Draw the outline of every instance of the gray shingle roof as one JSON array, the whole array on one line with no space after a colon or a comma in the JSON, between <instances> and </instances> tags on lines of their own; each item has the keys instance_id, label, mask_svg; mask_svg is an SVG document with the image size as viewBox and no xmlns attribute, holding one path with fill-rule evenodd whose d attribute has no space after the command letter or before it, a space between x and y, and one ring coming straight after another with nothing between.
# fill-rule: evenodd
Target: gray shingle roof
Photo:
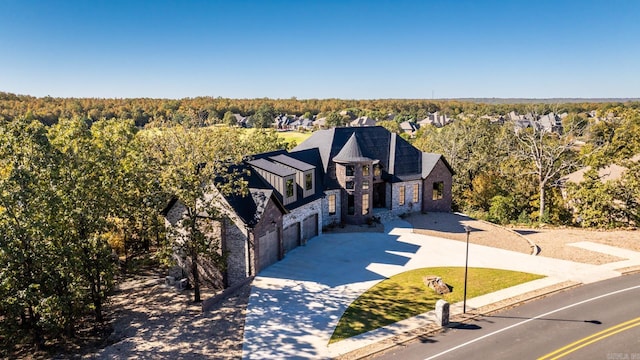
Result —
<instances>
[{"instance_id":1,"label":"gray shingle roof","mask_svg":"<svg viewBox=\"0 0 640 360\"><path fill-rule=\"evenodd\" d=\"M628 169L626 166L615 164L610 164L597 170L598 177L602 183L603 182L619 180ZM568 182L579 184L585 181L584 175L591 169L591 166L587 166L568 175L567 175L561 179L562 184ZM636 162L640 161L640 154L639 154L627 160L631 162Z\"/></svg>"},{"instance_id":2,"label":"gray shingle roof","mask_svg":"<svg viewBox=\"0 0 640 360\"><path fill-rule=\"evenodd\" d=\"M347 142L342 148L338 154L334 156L333 161L340 163L359 162L368 162L373 160L369 158L364 156L358 144L357 138L355 133L353 133Z\"/></svg>"},{"instance_id":3,"label":"gray shingle roof","mask_svg":"<svg viewBox=\"0 0 640 360\"><path fill-rule=\"evenodd\" d=\"M279 176L283 177L296 174L293 170L286 168L273 162L269 161L265 159L255 159L257 160L252 160L248 162L251 165L258 168Z\"/></svg>"},{"instance_id":4,"label":"gray shingle roof","mask_svg":"<svg viewBox=\"0 0 640 360\"><path fill-rule=\"evenodd\" d=\"M240 171L242 179L248 183L249 191L248 195L234 193L230 194L223 194L228 203L244 224L250 227L254 226L259 222L263 215L269 200L272 200L276 206L284 215L287 211L275 195L271 187L267 184L258 176L252 173L245 171L249 168L244 164L231 167L231 171Z\"/></svg>"},{"instance_id":5,"label":"gray shingle roof","mask_svg":"<svg viewBox=\"0 0 640 360\"><path fill-rule=\"evenodd\" d=\"M324 171L326 175L330 166L330 161L339 154L349 139L355 134L362 157L378 160L382 166L383 170L398 177L404 178L422 174L422 152L414 147L401 137L391 133L383 127L377 126L373 127L341 127L317 131L291 151L297 151L318 148L321 158ZM325 175L325 184L331 186L331 180Z\"/></svg>"},{"instance_id":6,"label":"gray shingle roof","mask_svg":"<svg viewBox=\"0 0 640 360\"><path fill-rule=\"evenodd\" d=\"M453 175L454 171L448 163L441 154L422 152L422 177L425 178L431 173L438 162L441 158L445 165Z\"/></svg>"},{"instance_id":7,"label":"gray shingle roof","mask_svg":"<svg viewBox=\"0 0 640 360\"><path fill-rule=\"evenodd\" d=\"M274 161L288 166L295 169L302 171L306 171L311 170L315 168L315 166L306 163L283 154L278 155L268 158Z\"/></svg>"}]
</instances>

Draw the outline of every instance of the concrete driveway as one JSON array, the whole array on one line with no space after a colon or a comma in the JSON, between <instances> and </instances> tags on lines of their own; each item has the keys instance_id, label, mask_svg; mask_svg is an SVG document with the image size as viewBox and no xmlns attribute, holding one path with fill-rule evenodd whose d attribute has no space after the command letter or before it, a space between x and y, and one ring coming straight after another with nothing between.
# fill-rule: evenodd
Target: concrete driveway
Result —
<instances>
[{"instance_id":1,"label":"concrete driveway","mask_svg":"<svg viewBox=\"0 0 640 360\"><path fill-rule=\"evenodd\" d=\"M311 239L307 244L288 253L286 258L264 270L254 280L247 310L244 334L243 359L288 358L330 358L384 339L399 331L405 331L424 325L433 319L427 314L328 346L329 340L338 321L351 302L376 283L386 278L405 271L424 267L445 266L465 266L465 243L413 233L409 223L397 220L385 224L385 233L328 233ZM619 264L591 265L525 254L478 245L471 244L469 250L469 266L514 270L546 275L545 278L467 301L467 306L473 308L499 301L506 298L569 280L586 283L621 275L613 269L640 264L640 253L626 252L627 259ZM458 309L452 305L452 314ZM599 251L616 250L599 248Z\"/></svg>"}]
</instances>

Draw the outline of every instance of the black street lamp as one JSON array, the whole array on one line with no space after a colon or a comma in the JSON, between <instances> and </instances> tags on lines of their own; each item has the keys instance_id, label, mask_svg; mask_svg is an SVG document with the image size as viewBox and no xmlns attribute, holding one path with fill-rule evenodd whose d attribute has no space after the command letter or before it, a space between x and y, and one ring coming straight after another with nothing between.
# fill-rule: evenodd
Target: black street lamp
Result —
<instances>
[{"instance_id":1,"label":"black street lamp","mask_svg":"<svg viewBox=\"0 0 640 360\"><path fill-rule=\"evenodd\" d=\"M466 252L465 263L464 284L463 306L463 314L466 314L466 307L467 287L467 283L468 265L469 243L469 237L471 230L471 228L467 225L464 226L464 227L466 234Z\"/></svg>"}]
</instances>

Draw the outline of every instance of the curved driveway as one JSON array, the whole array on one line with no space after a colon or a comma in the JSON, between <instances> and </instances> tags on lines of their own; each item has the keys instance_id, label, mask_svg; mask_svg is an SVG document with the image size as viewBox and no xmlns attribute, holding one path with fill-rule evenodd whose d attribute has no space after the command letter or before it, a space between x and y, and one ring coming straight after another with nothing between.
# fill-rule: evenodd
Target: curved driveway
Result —
<instances>
[{"instance_id":1,"label":"curved driveway","mask_svg":"<svg viewBox=\"0 0 640 360\"><path fill-rule=\"evenodd\" d=\"M328 343L337 322L350 303L366 290L383 279L411 269L439 266L465 266L465 243L412 233L408 222L397 220L385 224L385 233L327 233L311 239L306 246L299 247L288 253L286 258L262 271L254 280L247 310L244 334L243 359L288 358L330 358L381 340L399 331L405 331L428 324L433 319L429 313L365 334L330 345ZM530 255L478 245L469 244L469 266L507 269L546 275L548 277L466 301L469 308L478 307L533 290L569 280L587 283L621 275L615 269L640 264L640 253L629 252L626 261L598 266ZM452 314L459 310L452 305Z\"/></svg>"}]
</instances>

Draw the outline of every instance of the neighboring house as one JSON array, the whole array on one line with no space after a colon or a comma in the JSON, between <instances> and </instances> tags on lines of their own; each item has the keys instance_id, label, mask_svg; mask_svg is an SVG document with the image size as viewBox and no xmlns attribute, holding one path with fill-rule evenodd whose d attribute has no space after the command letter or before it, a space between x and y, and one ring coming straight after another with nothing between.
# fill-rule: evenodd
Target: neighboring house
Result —
<instances>
[{"instance_id":1,"label":"neighboring house","mask_svg":"<svg viewBox=\"0 0 640 360\"><path fill-rule=\"evenodd\" d=\"M272 124L276 129L283 130L291 130L295 129L296 125L295 124L297 120L298 119L294 116L290 116L286 114L282 114L275 117L273 122Z\"/></svg>"},{"instance_id":2,"label":"neighboring house","mask_svg":"<svg viewBox=\"0 0 640 360\"><path fill-rule=\"evenodd\" d=\"M562 133L563 130L561 117L552 112L551 113L541 116L537 121L538 126L544 131L551 132Z\"/></svg>"},{"instance_id":3,"label":"neighboring house","mask_svg":"<svg viewBox=\"0 0 640 360\"><path fill-rule=\"evenodd\" d=\"M321 118L317 118L313 123L314 127L318 128L319 129L323 129L327 127L326 122L327 117L319 117Z\"/></svg>"},{"instance_id":4,"label":"neighboring house","mask_svg":"<svg viewBox=\"0 0 640 360\"><path fill-rule=\"evenodd\" d=\"M606 183L604 182L619 180L628 168L624 166L616 164L612 164L598 169L598 177L601 182ZM584 175L590 170L591 170L591 166L587 166L568 175L567 175L560 179L560 184L563 185L569 183L579 184L585 181ZM638 154L628 160L631 162L636 162L640 161L640 154Z\"/></svg>"},{"instance_id":5,"label":"neighboring house","mask_svg":"<svg viewBox=\"0 0 640 360\"><path fill-rule=\"evenodd\" d=\"M313 119L306 118L303 118L299 119L299 125L297 126L297 130L313 130L314 124L314 123Z\"/></svg>"},{"instance_id":6,"label":"neighboring house","mask_svg":"<svg viewBox=\"0 0 640 360\"><path fill-rule=\"evenodd\" d=\"M405 121L401 123L400 122L399 126L402 131L412 136L414 136L417 130L419 129L420 125L415 122L411 121Z\"/></svg>"},{"instance_id":7,"label":"neighboring house","mask_svg":"<svg viewBox=\"0 0 640 360\"><path fill-rule=\"evenodd\" d=\"M381 127L345 127L317 131L308 139L289 152L283 150L250 156L242 165L249 188L249 196L223 196L220 200L227 212L227 219L219 224L224 254L227 260L225 284L230 286L240 282L279 260L289 251L322 232L322 228L334 224L364 224L372 221L374 217L387 218L413 212L451 212L453 171L442 155L422 152L397 135ZM175 200L165 212L168 226L174 226L185 211L179 202Z\"/></svg>"},{"instance_id":8,"label":"neighboring house","mask_svg":"<svg viewBox=\"0 0 640 360\"><path fill-rule=\"evenodd\" d=\"M234 116L236 120L237 126L242 127L247 127L247 124L248 118L236 113L234 113L233 116Z\"/></svg>"},{"instance_id":9,"label":"neighboring house","mask_svg":"<svg viewBox=\"0 0 640 360\"><path fill-rule=\"evenodd\" d=\"M558 181L561 189L561 193L569 208L573 210L575 216L575 208L576 200L570 197L569 192L566 185L570 183L575 184L582 184L585 180L585 174L593 168L591 166L587 166L570 174L563 177ZM627 167L616 164L611 164L604 167L597 169L598 180L603 183L620 180L628 169ZM639 154L627 160L633 164L640 162L640 154ZM624 206L622 203L617 205Z\"/></svg>"},{"instance_id":10,"label":"neighboring house","mask_svg":"<svg viewBox=\"0 0 640 360\"><path fill-rule=\"evenodd\" d=\"M418 125L420 126L433 125L438 127L442 127L454 121L453 120L453 119L448 117L447 115L442 115L438 113L440 112L435 112L431 114L430 114L425 118L418 121Z\"/></svg>"},{"instance_id":11,"label":"neighboring house","mask_svg":"<svg viewBox=\"0 0 640 360\"><path fill-rule=\"evenodd\" d=\"M376 126L377 121L374 119L367 116L363 116L355 119L350 122L349 121L349 126L352 127Z\"/></svg>"},{"instance_id":12,"label":"neighboring house","mask_svg":"<svg viewBox=\"0 0 640 360\"><path fill-rule=\"evenodd\" d=\"M506 115L506 119L510 120L513 124L515 132L525 129L530 128L547 132L563 133L562 121L562 117L552 112L541 116L538 116L531 113L528 113L524 115L519 115L514 111L512 111Z\"/></svg>"}]
</instances>

